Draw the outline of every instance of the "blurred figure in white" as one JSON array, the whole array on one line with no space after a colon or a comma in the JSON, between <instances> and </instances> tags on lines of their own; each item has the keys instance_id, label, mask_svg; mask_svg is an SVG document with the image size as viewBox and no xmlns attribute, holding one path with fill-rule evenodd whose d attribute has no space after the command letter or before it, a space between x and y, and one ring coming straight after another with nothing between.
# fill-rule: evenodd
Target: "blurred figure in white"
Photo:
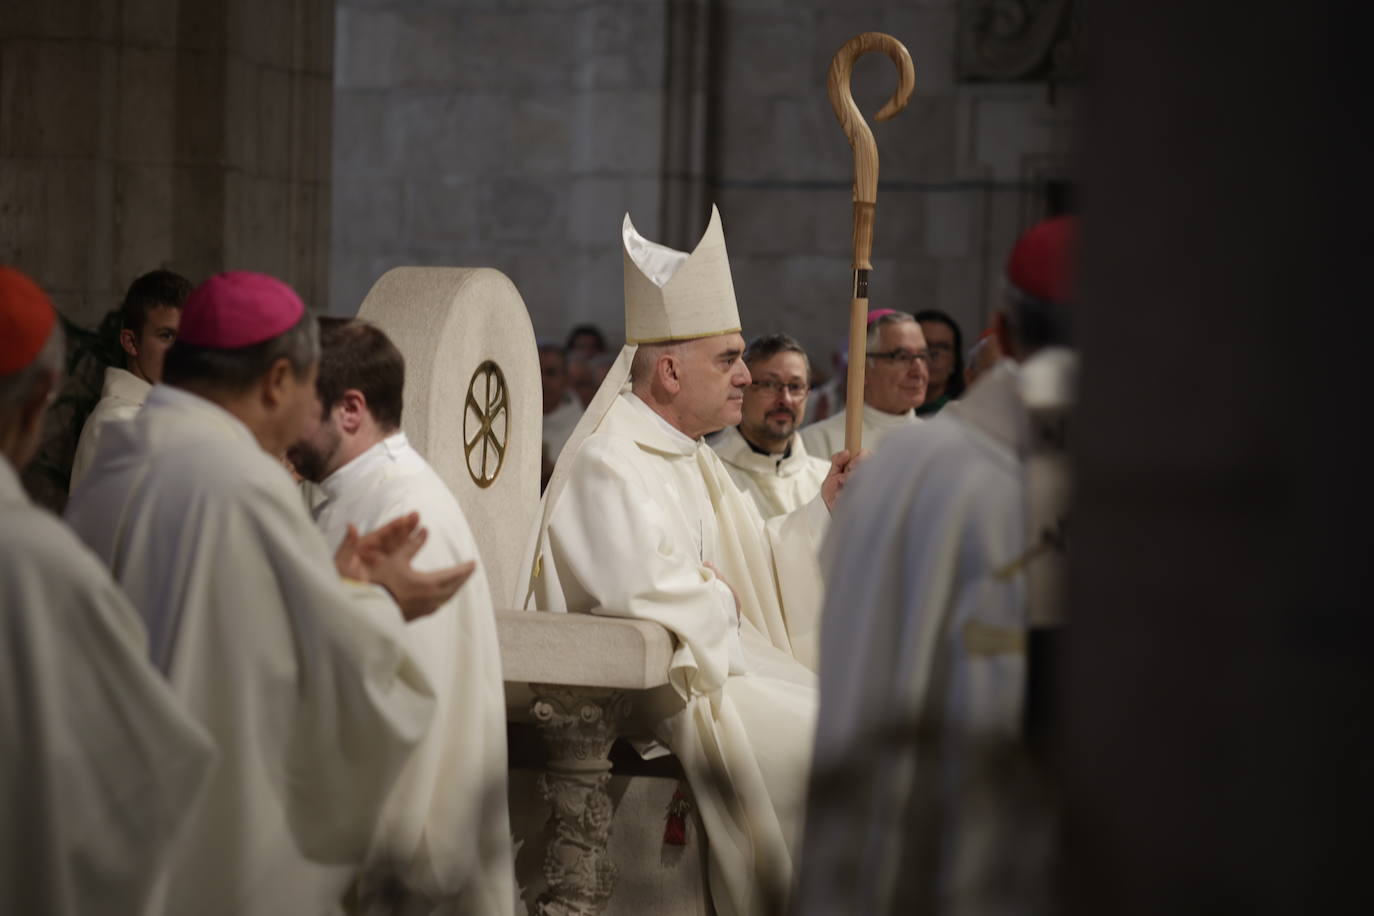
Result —
<instances>
[{"instance_id":1,"label":"blurred figure in white","mask_svg":"<svg viewBox=\"0 0 1374 916\"><path fill-rule=\"evenodd\" d=\"M0 913L54 916L142 916L160 913L160 886L177 837L192 814L214 759L212 740L183 708L148 658L147 636L138 614L98 559L54 516L30 502L17 476L36 453L46 409L58 387L64 355L63 335L48 297L26 275L0 266L0 517L0 755Z\"/></svg>"}]
</instances>

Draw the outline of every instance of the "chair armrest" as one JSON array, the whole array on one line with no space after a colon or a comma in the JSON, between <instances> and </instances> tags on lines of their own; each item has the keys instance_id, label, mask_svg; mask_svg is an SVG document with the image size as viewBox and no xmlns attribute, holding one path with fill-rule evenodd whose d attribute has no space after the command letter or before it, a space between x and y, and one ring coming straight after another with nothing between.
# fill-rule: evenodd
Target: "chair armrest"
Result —
<instances>
[{"instance_id":1,"label":"chair armrest","mask_svg":"<svg viewBox=\"0 0 1374 916\"><path fill-rule=\"evenodd\" d=\"M581 613L560 613L498 609L496 617L504 680L508 683L535 683L571 686L647 690L667 684L668 667L674 650L674 640L668 630L654 622Z\"/></svg>"}]
</instances>

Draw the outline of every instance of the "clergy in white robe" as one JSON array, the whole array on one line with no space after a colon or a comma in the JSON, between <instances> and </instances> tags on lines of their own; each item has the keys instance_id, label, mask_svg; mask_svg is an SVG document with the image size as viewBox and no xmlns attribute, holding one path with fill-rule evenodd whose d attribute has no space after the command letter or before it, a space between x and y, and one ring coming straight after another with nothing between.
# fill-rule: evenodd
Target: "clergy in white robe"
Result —
<instances>
[{"instance_id":1,"label":"clergy in white robe","mask_svg":"<svg viewBox=\"0 0 1374 916\"><path fill-rule=\"evenodd\" d=\"M1051 794L1025 736L1030 628L1051 621L1046 600L1034 601L1038 569L1057 564L1052 536L1062 526L1062 500L1046 519L1031 435L1031 410L1065 402L1072 362L1039 320L1015 324L1036 333L1017 336L999 314L1008 353L1036 352L1024 367L1006 361L989 370L967 394L920 427L894 433L857 476L837 514L825 551L828 584L821 670L821 701L802 870L794 914L1033 914L1054 912L1050 893L1054 821Z\"/></svg>"},{"instance_id":2,"label":"clergy in white robe","mask_svg":"<svg viewBox=\"0 0 1374 916\"><path fill-rule=\"evenodd\" d=\"M752 379L744 391L740 423L713 436L712 444L730 476L741 491L752 498L764 519L790 513L814 499L830 469L830 462L810 455L796 433L807 406L810 369L805 351L796 340L785 334L771 334L753 340L743 354Z\"/></svg>"},{"instance_id":3,"label":"clergy in white robe","mask_svg":"<svg viewBox=\"0 0 1374 916\"><path fill-rule=\"evenodd\" d=\"M627 344L561 458L547 492L532 565L531 594L537 609L634 617L661 622L678 640L668 676L681 704L659 720L656 736L678 755L708 834L710 890L717 913L728 916L777 911L789 892L798 848L814 708L815 600L820 586L814 551L844 473L833 473L821 495L794 513L765 522L732 481L702 434L738 422L743 387L749 378L718 213L714 211L706 234L690 256L644 239L624 221Z\"/></svg>"},{"instance_id":4,"label":"clergy in white robe","mask_svg":"<svg viewBox=\"0 0 1374 916\"><path fill-rule=\"evenodd\" d=\"M869 312L863 399L862 448L874 452L886 437L893 432L920 421L914 410L924 402L929 376L929 356L920 324L909 314L886 309ZM847 411L842 409L823 420L803 428L800 434L810 454L829 457L844 447Z\"/></svg>"},{"instance_id":5,"label":"clergy in white robe","mask_svg":"<svg viewBox=\"0 0 1374 916\"><path fill-rule=\"evenodd\" d=\"M151 388L151 383L119 367L106 367L101 399L83 424L73 461L69 488L73 491L88 471L95 454L101 433L107 423L131 419L138 414Z\"/></svg>"},{"instance_id":6,"label":"clergy in white robe","mask_svg":"<svg viewBox=\"0 0 1374 916\"><path fill-rule=\"evenodd\" d=\"M29 501L16 473L35 453L49 396L57 387L63 357L63 335L48 300L29 279L8 268L0 268L0 731L0 912L51 916L136 915L159 913L157 891L170 853L203 788L215 757L210 737L187 715L147 657L146 637L138 615L98 561L57 518Z\"/></svg>"},{"instance_id":7,"label":"clergy in white robe","mask_svg":"<svg viewBox=\"0 0 1374 916\"><path fill-rule=\"evenodd\" d=\"M546 483L561 451L581 418L584 407L571 387L568 369L568 357L560 345L551 341L539 341L538 347L543 405L543 442L544 460L540 483Z\"/></svg>"},{"instance_id":8,"label":"clergy in white robe","mask_svg":"<svg viewBox=\"0 0 1374 916\"><path fill-rule=\"evenodd\" d=\"M82 539L109 565L148 627L151 657L189 711L218 743L221 759L204 800L171 863L165 910L168 914L333 913L372 839L380 810L433 715L433 690L405 645L401 612L418 617L450 598L463 575L420 574L408 566L413 518L346 546L334 558L277 457L316 421L317 326L288 286L262 274L217 274L196 290L186 304L179 340L168 355L163 378L136 419L108 428L90 474L68 504L67 517ZM375 584L343 581L340 570Z\"/></svg>"},{"instance_id":9,"label":"clergy in white robe","mask_svg":"<svg viewBox=\"0 0 1374 916\"><path fill-rule=\"evenodd\" d=\"M435 723L410 760L387 801L364 866L358 896L371 911L394 913L401 892L427 908L442 904L442 913L511 916L516 896L507 799L506 708L493 604L486 576L479 566L462 590L433 614L406 627L404 637L411 654L436 690ZM319 484L313 514L331 549L343 541L350 524L366 530L412 512L423 513L429 537L412 562L417 569L435 569L477 559L479 550L459 503L442 480L400 431L405 368L403 356L380 329L361 321L322 319L322 353L317 385L322 419L315 433L288 452L299 474Z\"/></svg>"},{"instance_id":10,"label":"clergy in white robe","mask_svg":"<svg viewBox=\"0 0 1374 916\"><path fill-rule=\"evenodd\" d=\"M84 423L77 445L70 478L69 490L74 490L89 469L105 424L132 418L142 406L152 385L160 381L165 353L175 339L182 308L192 286L184 277L168 270L155 270L139 277L131 284L120 306L121 326L119 341L124 357L124 367L110 366L105 371L101 399Z\"/></svg>"}]
</instances>

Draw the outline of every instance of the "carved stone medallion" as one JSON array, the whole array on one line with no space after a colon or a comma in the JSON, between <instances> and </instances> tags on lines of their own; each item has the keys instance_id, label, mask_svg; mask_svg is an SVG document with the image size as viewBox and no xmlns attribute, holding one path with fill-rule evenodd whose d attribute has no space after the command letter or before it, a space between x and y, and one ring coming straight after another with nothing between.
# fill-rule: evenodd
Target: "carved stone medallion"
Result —
<instances>
[{"instance_id":1,"label":"carved stone medallion","mask_svg":"<svg viewBox=\"0 0 1374 916\"><path fill-rule=\"evenodd\" d=\"M508 444L510 427L510 403L509 390L502 370L494 361L486 360L479 365L471 378L464 408L463 439L467 468L474 483L481 488L489 487L500 473Z\"/></svg>"}]
</instances>

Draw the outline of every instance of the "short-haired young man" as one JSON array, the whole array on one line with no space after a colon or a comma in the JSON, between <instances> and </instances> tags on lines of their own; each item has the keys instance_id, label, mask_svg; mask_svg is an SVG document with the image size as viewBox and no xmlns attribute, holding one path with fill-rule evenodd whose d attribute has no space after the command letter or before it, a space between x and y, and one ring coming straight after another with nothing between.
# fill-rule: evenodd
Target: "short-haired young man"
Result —
<instances>
[{"instance_id":1,"label":"short-haired young man","mask_svg":"<svg viewBox=\"0 0 1374 916\"><path fill-rule=\"evenodd\" d=\"M480 566L463 589L432 615L405 628L405 644L434 688L437 703L434 724L415 752L384 807L358 889L365 905L385 893L389 912L407 911L397 896L449 913L511 916L515 896L506 791L506 724L504 691L491 593ZM351 524L367 529L412 512L423 512L429 538L412 561L418 570L442 567L479 558L475 540L456 498L400 430L405 374L404 357L381 329L362 321L321 318L321 361L316 383L321 418L316 431L288 451L298 473L319 485L320 497L311 511L331 548L343 541Z\"/></svg>"},{"instance_id":2,"label":"short-haired young man","mask_svg":"<svg viewBox=\"0 0 1374 916\"><path fill-rule=\"evenodd\" d=\"M132 418L141 408L152 386L161 380L165 354L175 340L183 307L192 287L186 278L169 270L155 270L139 277L131 284L120 307L121 316L120 347L124 354L124 367L111 366L106 369L101 399L86 420L79 438L72 469L69 489L74 490L89 468L97 448L103 426L108 422Z\"/></svg>"},{"instance_id":3,"label":"short-haired young man","mask_svg":"<svg viewBox=\"0 0 1374 916\"><path fill-rule=\"evenodd\" d=\"M736 486L753 499L764 519L786 514L815 499L829 470L829 461L810 455L796 432L804 415L808 394L809 364L806 352L796 340L786 334L778 333L756 338L746 349L743 359L751 374L751 382L744 389L741 420L738 426L726 427L712 444Z\"/></svg>"}]
</instances>

